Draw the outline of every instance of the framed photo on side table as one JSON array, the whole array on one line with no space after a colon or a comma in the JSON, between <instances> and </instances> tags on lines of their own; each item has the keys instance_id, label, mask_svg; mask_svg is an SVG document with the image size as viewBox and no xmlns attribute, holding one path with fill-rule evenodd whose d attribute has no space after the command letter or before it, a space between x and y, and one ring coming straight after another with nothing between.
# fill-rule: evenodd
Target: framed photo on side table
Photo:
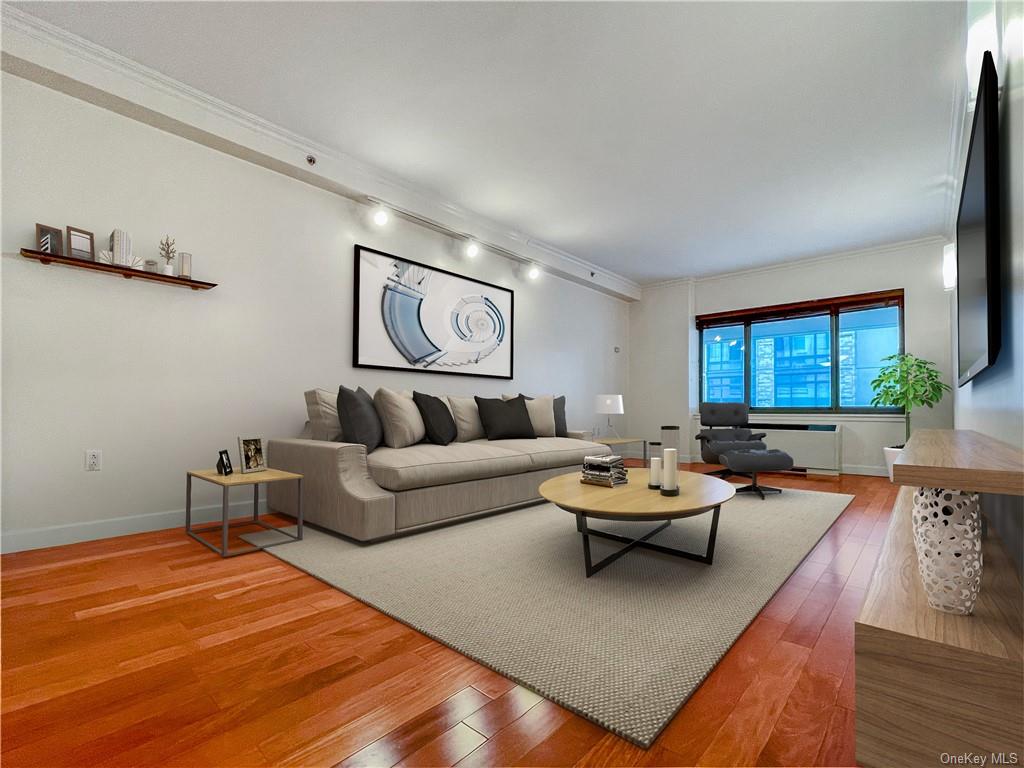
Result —
<instances>
[{"instance_id":1,"label":"framed photo on side table","mask_svg":"<svg viewBox=\"0 0 1024 768\"><path fill-rule=\"evenodd\" d=\"M246 473L257 472L265 470L266 466L261 438L246 438L238 437L241 472Z\"/></svg>"}]
</instances>

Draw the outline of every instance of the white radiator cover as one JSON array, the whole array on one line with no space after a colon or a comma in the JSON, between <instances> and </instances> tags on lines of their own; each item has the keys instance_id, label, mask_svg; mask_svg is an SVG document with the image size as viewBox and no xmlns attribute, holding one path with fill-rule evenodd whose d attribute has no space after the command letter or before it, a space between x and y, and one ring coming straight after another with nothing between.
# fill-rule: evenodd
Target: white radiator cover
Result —
<instances>
[{"instance_id":1,"label":"white radiator cover","mask_svg":"<svg viewBox=\"0 0 1024 768\"><path fill-rule=\"evenodd\" d=\"M832 472L840 472L842 467L842 425L825 425L813 424L818 429L786 429L783 425L775 426L760 425L754 428L754 432L765 432L764 441L769 449L778 449L790 454L793 458L795 467L811 470L822 470ZM834 430L825 430L820 427L835 426Z\"/></svg>"}]
</instances>

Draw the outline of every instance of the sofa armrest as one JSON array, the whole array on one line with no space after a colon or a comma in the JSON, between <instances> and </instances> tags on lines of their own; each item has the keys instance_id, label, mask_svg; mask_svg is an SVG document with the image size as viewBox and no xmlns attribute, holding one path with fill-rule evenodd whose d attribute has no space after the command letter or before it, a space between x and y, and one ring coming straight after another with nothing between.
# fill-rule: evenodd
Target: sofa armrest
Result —
<instances>
[{"instance_id":1,"label":"sofa armrest","mask_svg":"<svg viewBox=\"0 0 1024 768\"><path fill-rule=\"evenodd\" d=\"M304 520L361 541L377 539L395 533L395 495L376 484L369 474L365 445L301 439L271 439L268 444L268 466L304 475L302 496ZM268 486L268 505L272 509L294 517L297 513L294 489L288 488L286 483L275 483Z\"/></svg>"},{"instance_id":2,"label":"sofa armrest","mask_svg":"<svg viewBox=\"0 0 1024 768\"><path fill-rule=\"evenodd\" d=\"M579 440L591 441L593 437L593 434L591 430L567 430L567 437Z\"/></svg>"}]
</instances>

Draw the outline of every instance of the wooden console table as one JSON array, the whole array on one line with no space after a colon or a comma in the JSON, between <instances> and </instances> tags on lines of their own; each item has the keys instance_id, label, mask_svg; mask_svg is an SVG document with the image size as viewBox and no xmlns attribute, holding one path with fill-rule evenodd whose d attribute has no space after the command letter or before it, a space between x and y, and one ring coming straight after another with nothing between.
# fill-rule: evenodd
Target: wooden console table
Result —
<instances>
[{"instance_id":1,"label":"wooden console table","mask_svg":"<svg viewBox=\"0 0 1024 768\"><path fill-rule=\"evenodd\" d=\"M919 575L912 531L913 487L901 488L878 563L855 626L856 700L856 758L861 766L941 766L941 755L984 754L992 765L992 752L1016 753L1019 761L1024 748L1024 631L1021 626L1024 594L1013 562L993 535L983 541L983 584L972 616L948 614L929 608ZM970 431L922 430L915 432L894 466L895 483L909 486L944 487L1024 496L1024 455L1011 446Z\"/></svg>"}]
</instances>

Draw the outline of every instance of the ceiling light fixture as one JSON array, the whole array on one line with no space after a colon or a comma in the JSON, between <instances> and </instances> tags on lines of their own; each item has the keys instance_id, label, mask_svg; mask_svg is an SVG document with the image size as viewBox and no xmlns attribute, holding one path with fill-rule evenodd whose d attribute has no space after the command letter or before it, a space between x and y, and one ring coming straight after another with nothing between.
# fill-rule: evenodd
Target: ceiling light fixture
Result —
<instances>
[{"instance_id":1,"label":"ceiling light fixture","mask_svg":"<svg viewBox=\"0 0 1024 768\"><path fill-rule=\"evenodd\" d=\"M474 241L470 240L467 244L465 248L465 253L468 258L475 258L479 254L480 250L479 245Z\"/></svg>"},{"instance_id":2,"label":"ceiling light fixture","mask_svg":"<svg viewBox=\"0 0 1024 768\"><path fill-rule=\"evenodd\" d=\"M531 280L537 280L541 273L539 268L535 265L531 265L527 273L527 277Z\"/></svg>"},{"instance_id":3,"label":"ceiling light fixture","mask_svg":"<svg viewBox=\"0 0 1024 768\"><path fill-rule=\"evenodd\" d=\"M385 226L390 220L390 215L386 208L382 206L378 206L374 211L372 215L372 220L374 224L381 227Z\"/></svg>"}]
</instances>

